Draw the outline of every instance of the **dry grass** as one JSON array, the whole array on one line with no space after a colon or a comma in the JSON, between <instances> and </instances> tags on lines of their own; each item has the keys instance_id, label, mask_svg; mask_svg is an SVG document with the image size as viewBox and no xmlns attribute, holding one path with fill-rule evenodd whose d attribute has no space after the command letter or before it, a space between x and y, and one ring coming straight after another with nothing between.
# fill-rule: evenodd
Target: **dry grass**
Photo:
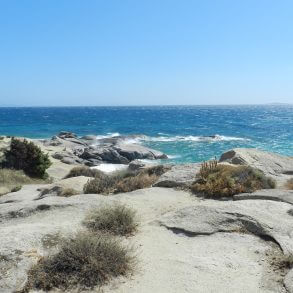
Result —
<instances>
[{"instance_id":1,"label":"dry grass","mask_svg":"<svg viewBox=\"0 0 293 293\"><path fill-rule=\"evenodd\" d=\"M232 196L235 194L250 192L253 192L260 189L264 189L275 188L275 183L272 179L265 176L261 171L248 166L238 166L224 165L212 163L206 163L202 165L201 170L197 176L197 179L191 188L192 192L199 194L209 197L227 197Z\"/></svg>"},{"instance_id":2,"label":"dry grass","mask_svg":"<svg viewBox=\"0 0 293 293\"><path fill-rule=\"evenodd\" d=\"M54 255L45 257L39 261L36 265L32 267L28 274L28 280L26 285L22 292L28 292L33 289L48 291L54 288L58 288L62 290L67 290L72 288L87 289L91 289L96 286L100 286L108 282L111 278L121 276L127 275L133 271L135 263L132 249L123 247L119 240L104 235L88 233L79 233L74 237L63 241L59 251Z\"/></svg>"},{"instance_id":3,"label":"dry grass","mask_svg":"<svg viewBox=\"0 0 293 293\"><path fill-rule=\"evenodd\" d=\"M101 232L113 234L113 235L126 236L132 235L137 229L138 223L135 211L123 205L116 205L112 207L108 206L96 209L90 212L83 222L88 229L93 232Z\"/></svg>"},{"instance_id":4,"label":"dry grass","mask_svg":"<svg viewBox=\"0 0 293 293\"><path fill-rule=\"evenodd\" d=\"M157 181L158 177L170 169L171 168L160 165L152 167L147 168L138 172L117 172L111 175L105 175L102 177L97 177L87 182L84 187L84 194L108 194L115 193L128 192L136 190L150 187Z\"/></svg>"},{"instance_id":5,"label":"dry grass","mask_svg":"<svg viewBox=\"0 0 293 293\"><path fill-rule=\"evenodd\" d=\"M132 177L125 178L117 182L114 192L116 193L120 193L129 192L136 190L151 187L157 180L159 178L155 175L150 175L146 173L141 173L136 176Z\"/></svg>"},{"instance_id":6,"label":"dry grass","mask_svg":"<svg viewBox=\"0 0 293 293\"><path fill-rule=\"evenodd\" d=\"M292 190L293 190L293 178L289 179L286 183L286 185L285 185L287 189Z\"/></svg>"},{"instance_id":7,"label":"dry grass","mask_svg":"<svg viewBox=\"0 0 293 293\"><path fill-rule=\"evenodd\" d=\"M7 169L0 169L0 186L4 189L8 191L3 193L14 192L20 190L21 186L27 184L32 184L45 183L45 181L41 179L30 178L30 177L26 175L23 171L19 170ZM0 195L4 195L2 194L4 193L0 194Z\"/></svg>"},{"instance_id":8,"label":"dry grass","mask_svg":"<svg viewBox=\"0 0 293 293\"><path fill-rule=\"evenodd\" d=\"M90 168L86 166L79 166L72 168L68 174L67 174L65 178L78 177L78 176L95 177L102 178L106 176L104 173L99 170Z\"/></svg>"},{"instance_id":9,"label":"dry grass","mask_svg":"<svg viewBox=\"0 0 293 293\"><path fill-rule=\"evenodd\" d=\"M73 196L79 194L79 192L72 188L64 188L66 189L62 189L60 193L57 195L63 197L68 197Z\"/></svg>"}]
</instances>

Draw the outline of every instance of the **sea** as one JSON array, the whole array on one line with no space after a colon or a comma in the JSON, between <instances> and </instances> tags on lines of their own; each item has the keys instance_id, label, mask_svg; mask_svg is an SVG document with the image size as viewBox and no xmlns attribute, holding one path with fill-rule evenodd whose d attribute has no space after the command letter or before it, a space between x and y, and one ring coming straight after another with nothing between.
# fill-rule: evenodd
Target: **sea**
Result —
<instances>
[{"instance_id":1,"label":"sea","mask_svg":"<svg viewBox=\"0 0 293 293\"><path fill-rule=\"evenodd\" d=\"M121 107L0 107L0 135L20 136L30 138L48 138L64 130L73 132L80 136L91 134L101 138L122 135L141 134L145 136L128 143L138 143L161 151L169 155L168 163L184 163L204 161L213 158L219 158L222 153L233 148L256 148L289 156L293 156L293 105L246 105L244 106L143 106Z\"/></svg>"}]
</instances>

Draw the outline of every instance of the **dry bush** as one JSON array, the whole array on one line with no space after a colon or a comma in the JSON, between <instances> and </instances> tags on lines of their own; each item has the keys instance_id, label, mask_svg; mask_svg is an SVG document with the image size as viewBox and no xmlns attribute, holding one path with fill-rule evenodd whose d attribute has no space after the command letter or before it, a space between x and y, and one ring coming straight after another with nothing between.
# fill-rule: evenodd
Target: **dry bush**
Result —
<instances>
[{"instance_id":1,"label":"dry bush","mask_svg":"<svg viewBox=\"0 0 293 293\"><path fill-rule=\"evenodd\" d=\"M88 181L84 186L84 190L83 188L85 194L109 194L114 192L115 188L115 186L120 179L120 177L112 176L106 176L103 178L96 178L89 180Z\"/></svg>"},{"instance_id":2,"label":"dry bush","mask_svg":"<svg viewBox=\"0 0 293 293\"><path fill-rule=\"evenodd\" d=\"M203 167L205 171L197 175L198 178L192 186L191 189L194 193L202 194L202 195L210 197L227 197L232 196L235 194L250 192L253 192L260 189L266 189L275 188L275 183L272 179L265 176L262 171L253 168L249 166L238 166L224 165L218 164L210 168Z\"/></svg>"},{"instance_id":3,"label":"dry bush","mask_svg":"<svg viewBox=\"0 0 293 293\"><path fill-rule=\"evenodd\" d=\"M293 178L289 179L286 183L286 188L290 190L293 190Z\"/></svg>"},{"instance_id":4,"label":"dry bush","mask_svg":"<svg viewBox=\"0 0 293 293\"><path fill-rule=\"evenodd\" d=\"M60 193L58 193L58 196L64 197L68 197L73 196L79 194L79 192L72 188L64 188L66 189L62 189Z\"/></svg>"},{"instance_id":5,"label":"dry bush","mask_svg":"<svg viewBox=\"0 0 293 293\"><path fill-rule=\"evenodd\" d=\"M118 181L116 185L115 184L115 188L114 192L117 193L130 192L136 190L150 187L157 181L158 177L155 175L150 175L146 173L143 172L133 177L128 177Z\"/></svg>"},{"instance_id":6,"label":"dry bush","mask_svg":"<svg viewBox=\"0 0 293 293\"><path fill-rule=\"evenodd\" d=\"M48 291L54 288L58 288L62 290L69 290L72 288L87 289L91 289L96 286L100 286L106 283L113 277L124 276L132 272L135 264L132 250L121 245L121 241L117 239L104 235L88 233L79 233L74 237L63 240L59 251L54 255L42 258L36 265L32 267L28 274L28 280L25 287L22 292L27 292L33 289Z\"/></svg>"},{"instance_id":7,"label":"dry bush","mask_svg":"<svg viewBox=\"0 0 293 293\"><path fill-rule=\"evenodd\" d=\"M112 207L108 206L96 209L90 212L85 219L83 223L90 231L95 232L104 232L109 233L114 235L127 236L133 234L137 229L138 223L135 211L123 205L116 205Z\"/></svg>"},{"instance_id":8,"label":"dry bush","mask_svg":"<svg viewBox=\"0 0 293 293\"><path fill-rule=\"evenodd\" d=\"M91 177L102 178L106 176L102 171L95 169L90 168L86 166L79 166L72 168L68 174L67 174L65 178L68 178L82 176Z\"/></svg>"}]
</instances>

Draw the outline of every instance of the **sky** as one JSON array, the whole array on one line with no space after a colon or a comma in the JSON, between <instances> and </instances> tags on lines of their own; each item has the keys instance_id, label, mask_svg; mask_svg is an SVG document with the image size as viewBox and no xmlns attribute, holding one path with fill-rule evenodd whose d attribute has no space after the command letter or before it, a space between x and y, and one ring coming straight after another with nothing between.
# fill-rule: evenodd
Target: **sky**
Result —
<instances>
[{"instance_id":1,"label":"sky","mask_svg":"<svg viewBox=\"0 0 293 293\"><path fill-rule=\"evenodd\" d=\"M48 106L151 105L178 105L293 103L293 1L256 0L235 1L231 0L80 0L0 0L0 106Z\"/></svg>"}]
</instances>

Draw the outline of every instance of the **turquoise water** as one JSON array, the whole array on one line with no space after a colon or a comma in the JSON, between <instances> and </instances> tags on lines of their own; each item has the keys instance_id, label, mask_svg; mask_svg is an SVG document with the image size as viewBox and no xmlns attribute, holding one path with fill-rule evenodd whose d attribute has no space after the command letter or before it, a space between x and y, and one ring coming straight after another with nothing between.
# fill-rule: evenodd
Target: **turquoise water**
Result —
<instances>
[{"instance_id":1,"label":"turquoise water","mask_svg":"<svg viewBox=\"0 0 293 293\"><path fill-rule=\"evenodd\" d=\"M31 138L47 138L63 130L72 131L79 135L92 134L99 136L109 136L133 134L142 134L146 135L145 139L137 142L162 151L171 156L170 161L177 163L188 162L196 162L209 159L219 155L223 152L236 147L254 147L287 155L293 156L293 105L271 106L173 106L151 107L90 107L8 108L0 108L0 135L6 135L23 136ZM216 136L212 138L208 136Z\"/></svg>"}]
</instances>

